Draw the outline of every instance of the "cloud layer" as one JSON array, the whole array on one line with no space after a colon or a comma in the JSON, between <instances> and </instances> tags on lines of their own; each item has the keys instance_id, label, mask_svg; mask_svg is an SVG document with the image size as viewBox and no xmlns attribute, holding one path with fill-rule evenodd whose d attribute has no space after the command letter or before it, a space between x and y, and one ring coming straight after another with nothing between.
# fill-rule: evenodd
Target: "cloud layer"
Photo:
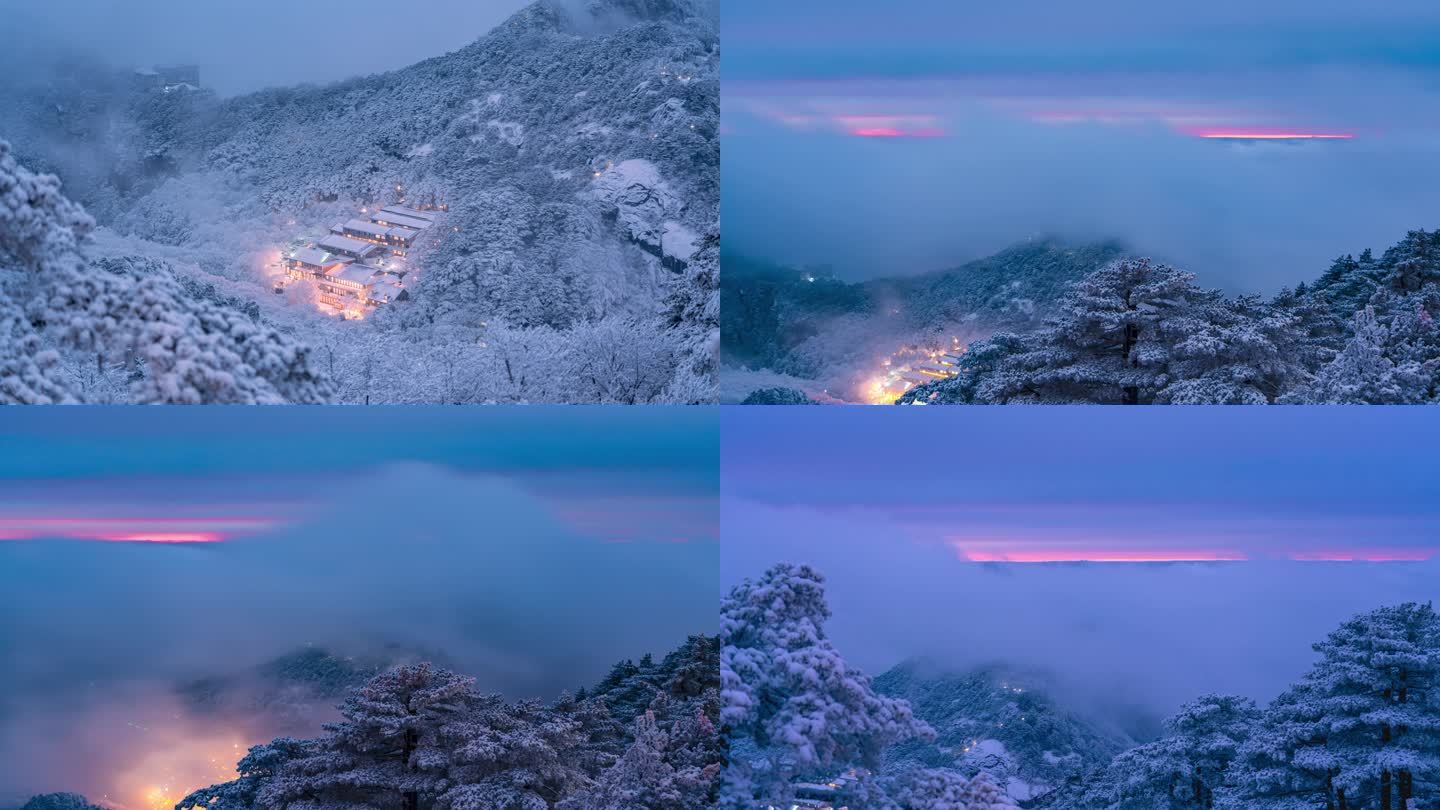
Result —
<instances>
[{"instance_id":1,"label":"cloud layer","mask_svg":"<svg viewBox=\"0 0 1440 810\"><path fill-rule=\"evenodd\" d=\"M1338 254L1388 246L1410 229L1429 226L1440 197L1440 119L1436 88L1440 62L1423 43L1440 30L1440 15L1420 4L1318 8L1283 2L1283 13L1222 2L1192 14L1122 1L1067 8L1022 3L987 8L910 0L903 11L852 2L827 4L823 15L740 2L727 7L723 177L729 249L800 264L830 264L851 277L902 275L949 267L1038 233L1083 239L1117 238L1200 274L1202 281L1234 291L1267 292L1314 277Z\"/></svg>"}]
</instances>

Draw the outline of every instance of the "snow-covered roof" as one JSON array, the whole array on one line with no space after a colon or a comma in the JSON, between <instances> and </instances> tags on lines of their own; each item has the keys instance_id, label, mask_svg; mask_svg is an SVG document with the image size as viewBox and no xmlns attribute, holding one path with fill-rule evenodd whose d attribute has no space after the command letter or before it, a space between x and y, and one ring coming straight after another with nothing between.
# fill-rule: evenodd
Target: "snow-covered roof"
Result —
<instances>
[{"instance_id":1,"label":"snow-covered roof","mask_svg":"<svg viewBox=\"0 0 1440 810\"><path fill-rule=\"evenodd\" d=\"M392 205L381 208L381 211L426 221L433 222L436 217L433 213L422 211L405 206L397 205Z\"/></svg>"},{"instance_id":2,"label":"snow-covered roof","mask_svg":"<svg viewBox=\"0 0 1440 810\"><path fill-rule=\"evenodd\" d=\"M368 294L370 299L385 302L392 302L398 299L405 289L399 282L386 278L382 278L374 283Z\"/></svg>"},{"instance_id":3,"label":"snow-covered roof","mask_svg":"<svg viewBox=\"0 0 1440 810\"><path fill-rule=\"evenodd\" d=\"M346 257L338 256L320 249L306 247L294 250L289 255L290 259L312 266L321 267L336 264L346 264L353 260Z\"/></svg>"},{"instance_id":4,"label":"snow-covered roof","mask_svg":"<svg viewBox=\"0 0 1440 810\"><path fill-rule=\"evenodd\" d=\"M420 219L397 213L383 210L372 215L371 221L390 225L407 227L418 231L429 228L433 223L427 220Z\"/></svg>"},{"instance_id":5,"label":"snow-covered roof","mask_svg":"<svg viewBox=\"0 0 1440 810\"><path fill-rule=\"evenodd\" d=\"M366 221L359 219L351 219L343 224L342 230L352 231L369 234L377 238L381 238L386 236L390 229L385 226Z\"/></svg>"},{"instance_id":6,"label":"snow-covered roof","mask_svg":"<svg viewBox=\"0 0 1440 810\"><path fill-rule=\"evenodd\" d=\"M328 278L342 280L358 284L369 284L377 273L376 269L360 264L352 264L327 274Z\"/></svg>"},{"instance_id":7,"label":"snow-covered roof","mask_svg":"<svg viewBox=\"0 0 1440 810\"><path fill-rule=\"evenodd\" d=\"M329 251L355 254L363 257L375 251L378 247L364 241L340 235L331 234L317 243L317 247Z\"/></svg>"}]
</instances>

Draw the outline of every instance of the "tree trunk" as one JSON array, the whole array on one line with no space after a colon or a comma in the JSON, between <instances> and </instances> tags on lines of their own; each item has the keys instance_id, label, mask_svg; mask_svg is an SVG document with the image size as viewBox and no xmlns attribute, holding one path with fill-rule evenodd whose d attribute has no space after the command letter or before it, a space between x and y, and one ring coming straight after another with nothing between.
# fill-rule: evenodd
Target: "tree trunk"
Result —
<instances>
[{"instance_id":1,"label":"tree trunk","mask_svg":"<svg viewBox=\"0 0 1440 810\"><path fill-rule=\"evenodd\" d=\"M1348 810L1344 789L1341 788L1336 790L1338 801L1338 810Z\"/></svg>"},{"instance_id":2,"label":"tree trunk","mask_svg":"<svg viewBox=\"0 0 1440 810\"><path fill-rule=\"evenodd\" d=\"M1392 796L1391 773L1388 769L1381 771L1380 784L1380 806L1381 810L1392 810Z\"/></svg>"},{"instance_id":3,"label":"tree trunk","mask_svg":"<svg viewBox=\"0 0 1440 810\"><path fill-rule=\"evenodd\" d=\"M413 770L411 760L418 743L416 732L412 729L407 729L404 733L404 757L405 767L409 770ZM419 810L418 792L408 791L403 794L403 810Z\"/></svg>"},{"instance_id":4,"label":"tree trunk","mask_svg":"<svg viewBox=\"0 0 1440 810\"><path fill-rule=\"evenodd\" d=\"M1131 367L1138 367L1138 363L1131 357L1135 346L1138 342L1138 327L1134 324L1127 324L1124 329L1123 354L1125 363ZM1123 390L1123 404L1130 405L1139 404L1139 394L1138 387L1132 386L1126 386Z\"/></svg>"},{"instance_id":5,"label":"tree trunk","mask_svg":"<svg viewBox=\"0 0 1440 810\"><path fill-rule=\"evenodd\" d=\"M1399 810L1411 810L1410 801L1413 796L1413 778L1411 773L1407 770L1401 770L1398 772L1399 790Z\"/></svg>"}]
</instances>

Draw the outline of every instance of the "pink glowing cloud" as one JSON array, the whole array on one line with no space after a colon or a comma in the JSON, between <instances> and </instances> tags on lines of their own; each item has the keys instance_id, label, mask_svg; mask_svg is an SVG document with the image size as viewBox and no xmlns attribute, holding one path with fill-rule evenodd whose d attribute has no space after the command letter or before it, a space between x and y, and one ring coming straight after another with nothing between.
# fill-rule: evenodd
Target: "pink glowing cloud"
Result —
<instances>
[{"instance_id":1,"label":"pink glowing cloud","mask_svg":"<svg viewBox=\"0 0 1440 810\"><path fill-rule=\"evenodd\" d=\"M21 540L43 538L57 538L117 542L193 543L219 542L239 536L259 533L282 524L278 519L255 517L68 517L0 516L0 540Z\"/></svg>"},{"instance_id":2,"label":"pink glowing cloud","mask_svg":"<svg viewBox=\"0 0 1440 810\"><path fill-rule=\"evenodd\" d=\"M982 550L957 548L957 552L967 561L985 563L1051 563L1074 562L1113 563L1208 562L1244 561L1249 558L1245 555L1236 551L1187 549L1177 550L1139 549L1079 549L1059 548Z\"/></svg>"}]
</instances>

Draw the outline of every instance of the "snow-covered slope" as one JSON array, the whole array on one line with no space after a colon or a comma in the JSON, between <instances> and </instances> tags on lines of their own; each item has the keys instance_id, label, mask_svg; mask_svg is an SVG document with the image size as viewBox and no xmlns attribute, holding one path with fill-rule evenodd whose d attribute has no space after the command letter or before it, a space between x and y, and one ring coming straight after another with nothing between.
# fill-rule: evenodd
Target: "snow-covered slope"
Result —
<instances>
[{"instance_id":1,"label":"snow-covered slope","mask_svg":"<svg viewBox=\"0 0 1440 810\"><path fill-rule=\"evenodd\" d=\"M261 316L325 352L339 402L710 401L715 395L709 335L719 330L711 308L693 302L715 294L716 274L705 258L718 241L718 26L715 0L539 0L467 47L399 70L320 87L275 88L223 101L208 93L146 94L102 74L80 80L71 75L42 86L0 90L0 138L9 135L20 158L56 172L98 219L106 255L162 258L180 275L217 287L218 294L257 302ZM335 326L306 301L272 294L266 266L290 237L325 230L363 208L400 201L448 205L442 227L416 257L412 302L380 309L363 323Z\"/></svg>"},{"instance_id":2,"label":"snow-covered slope","mask_svg":"<svg viewBox=\"0 0 1440 810\"><path fill-rule=\"evenodd\" d=\"M968 776L985 770L1016 801L1027 802L1060 787L1136 743L1132 736L1120 728L1067 711L1049 696L1041 679L992 667L959 674L922 661L908 661L875 678L875 687L884 694L907 699L917 715L937 731L935 743L912 741L893 747L887 757L891 769L915 766L953 768Z\"/></svg>"}]
</instances>

